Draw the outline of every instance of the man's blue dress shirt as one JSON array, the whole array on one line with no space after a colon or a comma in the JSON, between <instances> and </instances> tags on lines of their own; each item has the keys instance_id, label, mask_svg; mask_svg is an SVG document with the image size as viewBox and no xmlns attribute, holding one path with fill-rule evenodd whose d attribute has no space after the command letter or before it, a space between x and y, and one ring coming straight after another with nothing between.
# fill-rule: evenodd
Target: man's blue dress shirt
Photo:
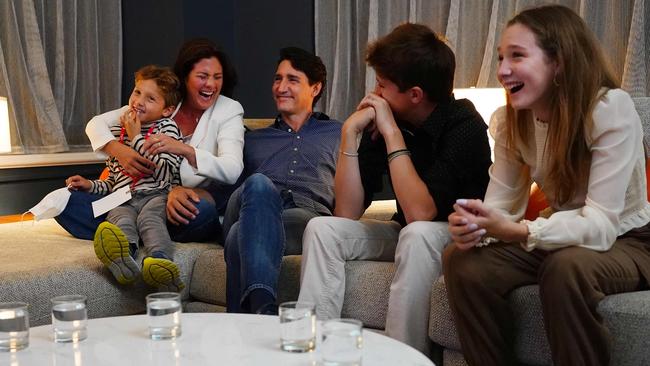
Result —
<instances>
[{"instance_id":1,"label":"man's blue dress shirt","mask_svg":"<svg viewBox=\"0 0 650 366\"><path fill-rule=\"evenodd\" d=\"M295 131L278 116L270 127L250 131L245 134L244 161L244 178L254 173L261 173L270 178L285 199L292 199L296 207L310 209L320 214L331 215L334 203L334 176L340 141L342 123L331 119L323 113L313 113L299 131Z\"/></svg>"}]
</instances>

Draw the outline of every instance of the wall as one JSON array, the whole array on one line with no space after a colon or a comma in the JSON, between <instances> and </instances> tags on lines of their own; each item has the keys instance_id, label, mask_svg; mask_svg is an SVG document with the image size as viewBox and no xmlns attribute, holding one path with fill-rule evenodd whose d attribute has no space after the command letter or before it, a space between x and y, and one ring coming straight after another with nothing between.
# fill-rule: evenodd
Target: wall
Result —
<instances>
[{"instance_id":1,"label":"wall","mask_svg":"<svg viewBox=\"0 0 650 366\"><path fill-rule=\"evenodd\" d=\"M173 67L176 50L183 41L183 11L182 2L178 0L140 0L134 1L124 0L122 4L123 46L123 66L122 97L123 105L128 104L128 99L134 85L134 73L141 67L148 64L156 64Z\"/></svg>"},{"instance_id":2,"label":"wall","mask_svg":"<svg viewBox=\"0 0 650 366\"><path fill-rule=\"evenodd\" d=\"M155 63L172 66L178 49L183 41L195 37L206 37L222 45L235 64L240 80L234 96L243 106L246 118L266 118L275 116L275 108L270 91L273 74L275 70L279 49L288 46L298 46L314 52L313 2L302 0L277 0L273 1L251 0L219 0L210 2L197 0L139 0L135 1L123 1L124 57L123 102L126 103L133 86L133 73L140 67L149 63Z\"/></svg>"},{"instance_id":3,"label":"wall","mask_svg":"<svg viewBox=\"0 0 650 366\"><path fill-rule=\"evenodd\" d=\"M243 104L247 118L258 118L275 117L276 111L271 92L271 86L279 55L279 49L288 46L296 46L314 52L314 36L313 1L297 0L285 0L263 1L245 0L236 2L234 17L236 21L234 34L236 47L235 52L235 60L240 76L240 86L237 92L237 99Z\"/></svg>"},{"instance_id":4,"label":"wall","mask_svg":"<svg viewBox=\"0 0 650 366\"><path fill-rule=\"evenodd\" d=\"M32 168L22 168L0 169L0 200L2 203L0 206L0 215L20 214L25 212L37 203L48 193L54 190L65 186L65 179L72 175L77 174L81 175L89 179L97 179L105 164L87 164L87 165L42 167Z\"/></svg>"}]
</instances>

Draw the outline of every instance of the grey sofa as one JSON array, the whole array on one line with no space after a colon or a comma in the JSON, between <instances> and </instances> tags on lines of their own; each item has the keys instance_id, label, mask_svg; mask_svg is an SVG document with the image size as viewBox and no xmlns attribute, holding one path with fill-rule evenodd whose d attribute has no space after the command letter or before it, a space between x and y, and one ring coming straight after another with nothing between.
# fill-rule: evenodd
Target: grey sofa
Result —
<instances>
[{"instance_id":1,"label":"grey sofa","mask_svg":"<svg viewBox=\"0 0 650 366\"><path fill-rule=\"evenodd\" d=\"M380 329L384 328L388 298L388 292L394 271L394 266L392 262L357 261L346 263L346 293L342 316L361 319L365 327ZM217 246L201 253L196 261L192 275L190 290L190 299L186 306L186 310L199 312L214 311L225 311L226 301L225 266L222 247ZM288 255L283 258L279 284L278 302L294 300L298 298L301 257L297 255ZM395 210L394 201L376 201L366 211L363 217L389 220Z\"/></svg>"},{"instance_id":2,"label":"grey sofa","mask_svg":"<svg viewBox=\"0 0 650 366\"><path fill-rule=\"evenodd\" d=\"M650 291L637 292L607 296L600 304L598 310L603 317L612 335L613 349L611 365L650 365L650 351L647 346L650 329ZM516 331L515 349L518 360L524 365L552 365L549 346L546 339L542 317L541 304L538 293L538 286L526 286L513 291L509 298L509 303ZM463 356L447 299L444 279L442 278L433 285L431 296L431 313L429 327L429 334L432 341L443 349L443 365L466 365Z\"/></svg>"},{"instance_id":3,"label":"grey sofa","mask_svg":"<svg viewBox=\"0 0 650 366\"><path fill-rule=\"evenodd\" d=\"M87 296L89 316L92 318L143 313L145 309L145 297L152 289L141 283L131 286L119 286L95 256L91 241L73 238L52 219L37 222L27 221L0 225L0 302L21 301L29 303L30 325L35 326L51 323L49 298L65 294L81 294ZM177 246L175 260L180 267L184 281L188 285L193 275L194 264L200 253L217 245L204 243L192 243ZM186 302L190 297L190 285L181 294Z\"/></svg>"},{"instance_id":4,"label":"grey sofa","mask_svg":"<svg viewBox=\"0 0 650 366\"><path fill-rule=\"evenodd\" d=\"M91 241L73 238L53 219L36 222L30 220L0 225L0 302L21 301L29 303L30 325L35 326L51 323L49 298L65 294L82 294L88 297L89 318L137 314L145 312L145 296L154 290L140 282L132 286L120 286L95 256ZM186 287L181 294L187 311L225 311L225 266L222 247L216 243L183 243L176 246L175 260L180 268ZM281 286L280 301L296 299L299 291L300 255L285 256L280 280ZM385 218L393 211L393 206L388 204L386 210L376 203L367 215L378 218L382 216L372 212L383 212ZM375 314L376 320L367 324L379 328L383 327L383 318ZM358 294L357 298L360 304L366 301L362 291L350 290ZM357 279L360 284L365 286L365 277Z\"/></svg>"}]
</instances>

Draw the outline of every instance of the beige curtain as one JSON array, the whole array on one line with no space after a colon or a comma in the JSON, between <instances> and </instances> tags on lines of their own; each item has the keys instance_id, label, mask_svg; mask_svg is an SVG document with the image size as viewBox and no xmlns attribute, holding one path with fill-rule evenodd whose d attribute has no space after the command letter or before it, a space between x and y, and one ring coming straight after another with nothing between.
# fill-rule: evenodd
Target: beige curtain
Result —
<instances>
[{"instance_id":1,"label":"beige curtain","mask_svg":"<svg viewBox=\"0 0 650 366\"><path fill-rule=\"evenodd\" d=\"M117 0L1 0L0 5L0 94L8 98L12 148L12 153L49 153L90 150L88 141L84 132L85 124L92 116L120 105L122 56L121 2Z\"/></svg>"},{"instance_id":2,"label":"beige curtain","mask_svg":"<svg viewBox=\"0 0 650 366\"><path fill-rule=\"evenodd\" d=\"M456 55L457 65L455 87L482 87L499 86L496 78L497 56L495 52L500 33L507 21L518 12L530 6L549 3L549 1L527 0L362 0L315 0L315 38L316 52L324 61L328 71L328 87L320 105L321 109L334 118L343 120L352 112L362 97L374 87L374 74L364 63L364 54L367 43L387 33L398 24L406 21L423 23L447 38ZM550 2L563 4L575 10L584 19L600 40L616 73L622 80L624 89L636 97L650 95L650 0L561 0Z\"/></svg>"}]
</instances>

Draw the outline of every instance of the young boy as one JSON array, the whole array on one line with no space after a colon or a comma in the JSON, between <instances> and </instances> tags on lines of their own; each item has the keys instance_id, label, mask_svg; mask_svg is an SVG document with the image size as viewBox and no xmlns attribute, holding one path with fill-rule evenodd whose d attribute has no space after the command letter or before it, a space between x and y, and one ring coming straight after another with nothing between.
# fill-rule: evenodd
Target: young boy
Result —
<instances>
[{"instance_id":1,"label":"young boy","mask_svg":"<svg viewBox=\"0 0 650 366\"><path fill-rule=\"evenodd\" d=\"M151 137L157 139L157 135L166 135L176 140L180 139L179 127L170 118L180 98L178 77L169 69L149 64L135 73L135 86L129 100L129 104L120 120L120 124L111 127L112 133L123 143L153 161L156 165L154 174L147 176L132 176L125 171L115 157L109 157L106 162L110 173L106 180L88 180L78 175L69 178L67 182L69 189L88 191L95 194L108 194L129 185L133 196L129 201L109 211L105 222L99 224L94 237L94 247L96 255L111 272L120 284L134 283L141 271L135 260L140 237L147 253L142 263L143 280L148 284L162 289L179 291L184 288L179 269L173 261L173 244L166 227L166 207L167 194L172 186L179 184L179 174L180 156L163 151L150 157L144 147L145 140Z\"/></svg>"}]
</instances>

